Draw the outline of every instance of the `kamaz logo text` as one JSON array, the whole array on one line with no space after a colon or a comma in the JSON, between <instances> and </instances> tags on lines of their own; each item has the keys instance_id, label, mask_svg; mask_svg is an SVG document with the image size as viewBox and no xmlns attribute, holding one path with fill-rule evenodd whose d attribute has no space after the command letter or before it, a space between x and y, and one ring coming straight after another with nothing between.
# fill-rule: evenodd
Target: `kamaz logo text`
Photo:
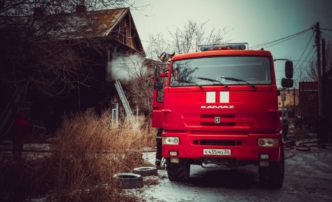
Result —
<instances>
[{"instance_id":1,"label":"kamaz logo text","mask_svg":"<svg viewBox=\"0 0 332 202\"><path fill-rule=\"evenodd\" d=\"M225 105L213 105L205 106L207 105L203 105L202 104L201 109L234 109L234 106L232 105L227 105L229 106Z\"/></svg>"}]
</instances>

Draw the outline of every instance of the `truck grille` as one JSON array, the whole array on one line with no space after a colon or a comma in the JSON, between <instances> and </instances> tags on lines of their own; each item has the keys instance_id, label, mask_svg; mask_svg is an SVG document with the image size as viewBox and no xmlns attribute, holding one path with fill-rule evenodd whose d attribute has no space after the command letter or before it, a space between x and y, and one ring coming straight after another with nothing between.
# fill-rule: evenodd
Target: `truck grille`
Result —
<instances>
[{"instance_id":1,"label":"truck grille","mask_svg":"<svg viewBox=\"0 0 332 202\"><path fill-rule=\"evenodd\" d=\"M253 114L184 114L182 118L187 127L198 126L204 127L227 128L234 128L238 127L242 129L250 129L252 126L255 120L255 115ZM220 119L217 122L216 119Z\"/></svg>"},{"instance_id":2,"label":"truck grille","mask_svg":"<svg viewBox=\"0 0 332 202\"><path fill-rule=\"evenodd\" d=\"M200 118L204 119L202 118L213 118L219 116L217 117L224 118L235 118L235 115L233 114L223 114L219 115L211 114L202 114L201 113Z\"/></svg>"},{"instance_id":3,"label":"truck grille","mask_svg":"<svg viewBox=\"0 0 332 202\"><path fill-rule=\"evenodd\" d=\"M251 127L254 120L254 116L249 114L201 114L200 116L200 120L199 125L201 126L205 126L224 127L234 127L238 126L243 127Z\"/></svg>"},{"instance_id":4,"label":"truck grille","mask_svg":"<svg viewBox=\"0 0 332 202\"><path fill-rule=\"evenodd\" d=\"M201 122L200 125L203 126L235 126L235 123L233 122L226 122L215 124L217 123L205 122Z\"/></svg>"},{"instance_id":5,"label":"truck grille","mask_svg":"<svg viewBox=\"0 0 332 202\"><path fill-rule=\"evenodd\" d=\"M203 145L220 146L235 146L242 145L242 141L228 140L194 140L193 143L195 145Z\"/></svg>"}]
</instances>

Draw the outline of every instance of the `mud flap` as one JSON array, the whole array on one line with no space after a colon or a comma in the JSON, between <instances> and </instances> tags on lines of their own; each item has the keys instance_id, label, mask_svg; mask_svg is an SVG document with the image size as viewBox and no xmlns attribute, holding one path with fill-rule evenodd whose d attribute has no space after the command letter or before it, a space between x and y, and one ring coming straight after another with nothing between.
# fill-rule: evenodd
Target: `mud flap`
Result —
<instances>
[{"instance_id":1,"label":"mud flap","mask_svg":"<svg viewBox=\"0 0 332 202\"><path fill-rule=\"evenodd\" d=\"M162 156L161 157L162 149L162 142L161 137L163 130L163 128L158 128L158 129L156 137L156 159L155 164L157 168L161 166L161 162Z\"/></svg>"}]
</instances>

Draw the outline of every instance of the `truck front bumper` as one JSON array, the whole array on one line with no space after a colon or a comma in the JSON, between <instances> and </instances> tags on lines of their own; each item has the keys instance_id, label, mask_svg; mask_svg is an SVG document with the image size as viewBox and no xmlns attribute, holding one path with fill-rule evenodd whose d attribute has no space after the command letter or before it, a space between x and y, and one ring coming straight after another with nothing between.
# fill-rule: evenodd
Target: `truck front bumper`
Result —
<instances>
[{"instance_id":1,"label":"truck front bumper","mask_svg":"<svg viewBox=\"0 0 332 202\"><path fill-rule=\"evenodd\" d=\"M282 139L280 133L270 134L258 134L254 133L246 134L220 134L222 135L214 134L211 135L207 134L192 134L177 132L164 132L162 136L163 138L170 137L178 137L179 141L178 144L171 144L163 143L162 148L162 157L167 158L204 159L209 158L213 159L222 158L234 159L238 161L282 161L281 157ZM263 140L269 139L277 140L277 144L269 146L259 146L259 140Z\"/></svg>"}]
</instances>

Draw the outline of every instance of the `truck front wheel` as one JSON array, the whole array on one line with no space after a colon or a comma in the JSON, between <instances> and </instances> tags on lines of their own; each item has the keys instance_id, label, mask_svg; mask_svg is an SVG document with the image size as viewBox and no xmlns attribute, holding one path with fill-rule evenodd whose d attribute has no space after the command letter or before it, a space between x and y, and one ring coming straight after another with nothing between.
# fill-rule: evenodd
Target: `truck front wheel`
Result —
<instances>
[{"instance_id":1,"label":"truck front wheel","mask_svg":"<svg viewBox=\"0 0 332 202\"><path fill-rule=\"evenodd\" d=\"M266 167L259 166L259 182L261 187L272 189L279 189L281 188L283 184L284 174L284 151L282 146L281 150L282 149L281 153L282 161L280 162L270 162L270 166Z\"/></svg>"},{"instance_id":2,"label":"truck front wheel","mask_svg":"<svg viewBox=\"0 0 332 202\"><path fill-rule=\"evenodd\" d=\"M189 179L190 173L190 165L186 160L182 159L181 158L179 163L171 163L169 158L168 160L167 158L167 163L166 168L169 180L172 181L184 181Z\"/></svg>"}]
</instances>

